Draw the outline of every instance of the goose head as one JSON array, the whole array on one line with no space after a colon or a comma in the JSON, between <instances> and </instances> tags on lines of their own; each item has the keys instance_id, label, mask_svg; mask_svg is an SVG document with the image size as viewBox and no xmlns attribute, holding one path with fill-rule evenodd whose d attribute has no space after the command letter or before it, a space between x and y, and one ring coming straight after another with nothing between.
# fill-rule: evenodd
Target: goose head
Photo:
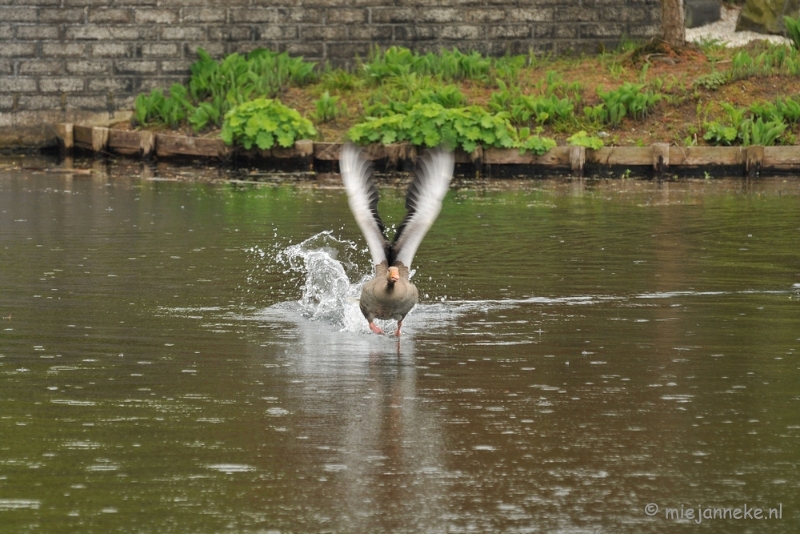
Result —
<instances>
[{"instance_id":1,"label":"goose head","mask_svg":"<svg viewBox=\"0 0 800 534\"><path fill-rule=\"evenodd\" d=\"M387 282L389 286L393 286L400 279L400 275L398 267L394 266L388 268L387 275Z\"/></svg>"}]
</instances>

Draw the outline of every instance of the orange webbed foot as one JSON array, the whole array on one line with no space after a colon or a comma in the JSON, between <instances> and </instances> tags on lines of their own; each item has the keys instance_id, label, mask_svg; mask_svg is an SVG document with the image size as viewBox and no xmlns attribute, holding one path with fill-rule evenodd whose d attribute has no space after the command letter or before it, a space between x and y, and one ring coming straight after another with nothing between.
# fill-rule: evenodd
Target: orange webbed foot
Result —
<instances>
[{"instance_id":1,"label":"orange webbed foot","mask_svg":"<svg viewBox=\"0 0 800 534\"><path fill-rule=\"evenodd\" d=\"M381 335L385 333L382 329L372 322L369 322L369 328L375 333Z\"/></svg>"}]
</instances>

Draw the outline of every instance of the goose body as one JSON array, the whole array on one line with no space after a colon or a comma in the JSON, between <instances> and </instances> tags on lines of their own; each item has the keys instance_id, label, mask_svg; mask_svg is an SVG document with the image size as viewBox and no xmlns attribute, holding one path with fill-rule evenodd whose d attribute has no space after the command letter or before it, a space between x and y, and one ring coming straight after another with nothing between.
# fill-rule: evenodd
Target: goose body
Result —
<instances>
[{"instance_id":1,"label":"goose body","mask_svg":"<svg viewBox=\"0 0 800 534\"><path fill-rule=\"evenodd\" d=\"M384 332L374 323L375 319L389 320L394 319L398 323L396 335L400 335L403 320L418 301L418 290L409 279L409 270L414 256L423 238L440 212L442 201L449 187L454 167L454 157L452 152L439 148L426 150L417 160L417 170L406 195L406 214L391 243L386 238L384 225L377 211L378 193L371 164L356 145L348 144L342 148L340 159L340 170L351 210L367 242L375 270L375 277L364 284L360 298L360 308L372 331L379 334Z\"/></svg>"}]
</instances>

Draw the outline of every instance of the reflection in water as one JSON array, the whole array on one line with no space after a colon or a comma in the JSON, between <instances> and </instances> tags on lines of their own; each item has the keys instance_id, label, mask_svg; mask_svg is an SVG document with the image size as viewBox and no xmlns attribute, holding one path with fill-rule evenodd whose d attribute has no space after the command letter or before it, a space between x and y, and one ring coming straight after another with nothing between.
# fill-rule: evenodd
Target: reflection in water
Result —
<instances>
[{"instance_id":1,"label":"reflection in water","mask_svg":"<svg viewBox=\"0 0 800 534\"><path fill-rule=\"evenodd\" d=\"M0 526L12 532L673 532L677 521L664 516L664 508L783 506L781 521L708 520L692 527L708 532L790 532L800 524L797 494L800 417L796 408L800 326L797 257L800 241L800 189L796 180L692 181L664 184L634 181L539 181L462 184L452 190L415 266L422 303L409 315L403 339L370 334L355 301L370 261L341 190L308 182L257 186L162 181L195 173L193 169L142 168L138 165L90 163L91 173L69 177L18 170L24 164L0 162ZM387 218L403 212L402 194L388 187L381 191ZM655 517L644 512L650 502L661 508Z\"/></svg>"},{"instance_id":2,"label":"reflection in water","mask_svg":"<svg viewBox=\"0 0 800 534\"><path fill-rule=\"evenodd\" d=\"M443 455L441 417L418 399L416 388L417 357L413 338L399 339L388 336L375 336L368 329L358 306L361 286L370 275L360 276L350 254L357 249L352 242L337 239L327 230L298 244L275 252L273 261L262 264L272 269L288 266L293 275L302 278L300 299L294 302L281 302L237 318L257 324L269 324L281 331L280 339L271 342L284 351L291 381L297 384L296 398L289 402L310 419L335 417L339 422L333 436L328 425L322 435L316 435L317 427L303 428L304 438L314 443L325 443L319 448L333 454L314 475L317 482L337 486L325 496L334 500L329 506L340 509L336 515L325 519L337 530L358 532L444 530L448 507L447 484L448 475ZM349 282L348 269L358 280L354 283Z\"/></svg>"},{"instance_id":3,"label":"reflection in water","mask_svg":"<svg viewBox=\"0 0 800 534\"><path fill-rule=\"evenodd\" d=\"M414 340L399 340L358 333L342 333L316 323L310 323L299 314L294 321L286 322L287 311L274 307L252 319L285 322L285 351L295 398L289 401L306 421L329 420L321 427L312 423L302 425L303 438L318 445L324 458L312 475L318 483L331 486L323 495L327 512L332 526L338 531L370 532L403 528L413 531L413 525L423 525L428 529L440 524L443 510L447 509L446 467L443 456L441 419L431 407L419 399L416 388L416 353Z\"/></svg>"}]
</instances>

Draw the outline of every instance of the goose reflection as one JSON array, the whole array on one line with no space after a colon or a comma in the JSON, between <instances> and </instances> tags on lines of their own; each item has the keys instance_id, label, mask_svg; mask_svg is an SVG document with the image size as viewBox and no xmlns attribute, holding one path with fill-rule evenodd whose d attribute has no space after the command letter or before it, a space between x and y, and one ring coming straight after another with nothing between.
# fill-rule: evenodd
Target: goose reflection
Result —
<instances>
[{"instance_id":1,"label":"goose reflection","mask_svg":"<svg viewBox=\"0 0 800 534\"><path fill-rule=\"evenodd\" d=\"M289 383L282 405L294 414L291 432L301 437L305 453L296 468L309 474L297 485L312 496L313 506L333 514L330 520L339 531L370 532L407 530L417 524L428 530L443 530L448 504L448 475L444 455L443 421L437 412L418 395L416 363L418 352L413 336L400 340L357 333L335 331L336 326L307 320L299 315L290 321L285 311L277 312L273 309L264 311L265 319L282 322L280 339L274 339L271 346L283 348L282 359L287 370L285 383Z\"/></svg>"}]
</instances>

